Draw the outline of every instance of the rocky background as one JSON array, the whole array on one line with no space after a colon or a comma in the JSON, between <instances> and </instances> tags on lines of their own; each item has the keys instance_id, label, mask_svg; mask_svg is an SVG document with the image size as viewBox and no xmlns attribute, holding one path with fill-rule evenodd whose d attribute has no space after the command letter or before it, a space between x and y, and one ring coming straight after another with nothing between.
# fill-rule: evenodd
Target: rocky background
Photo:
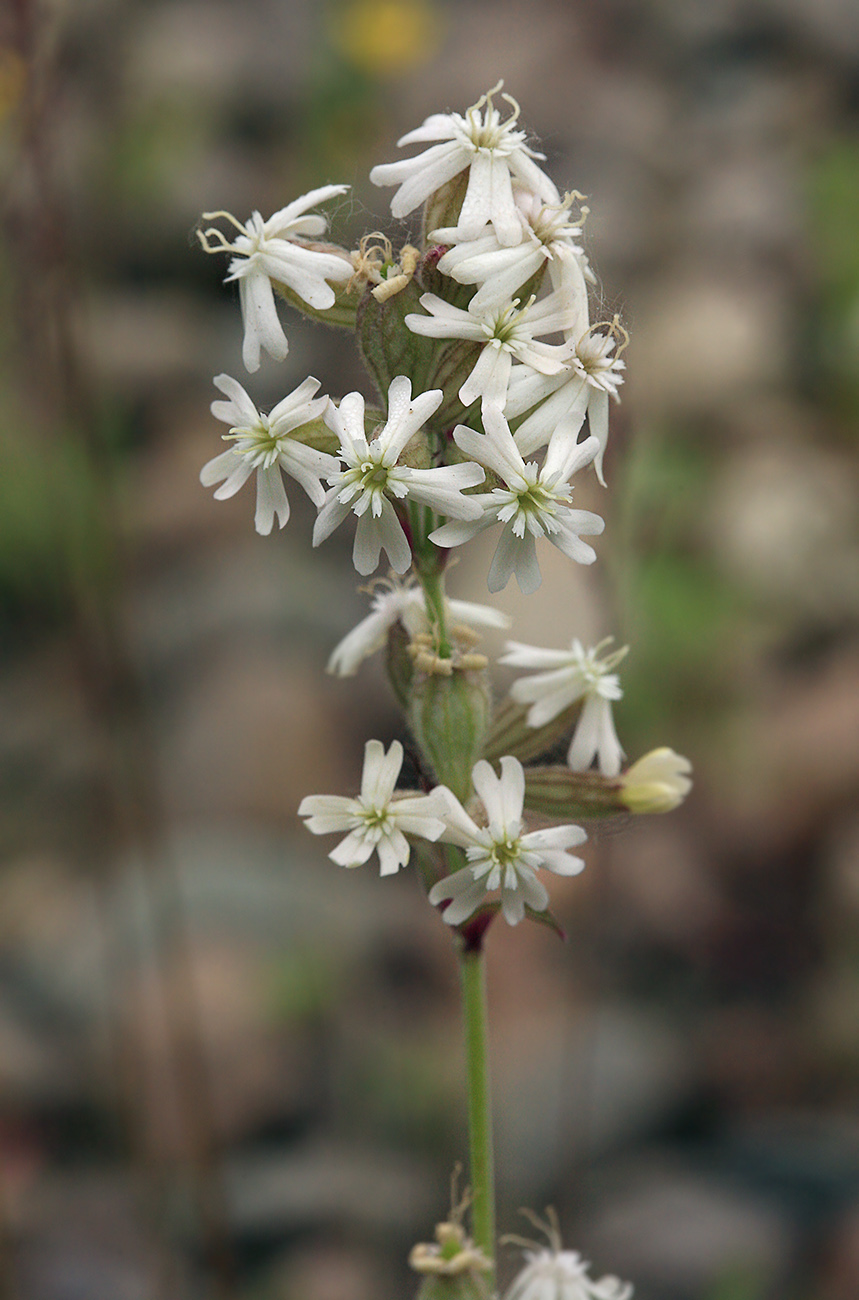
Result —
<instances>
[{"instance_id":1,"label":"rocky background","mask_svg":"<svg viewBox=\"0 0 859 1300\"><path fill-rule=\"evenodd\" d=\"M697 786L680 812L595 834L582 878L551 883L567 944L534 926L494 933L489 944L502 1229L523 1232L518 1206L556 1206L569 1247L637 1284L638 1300L854 1300L859 1293L859 534L855 429L859 402L859 10L847 0L530 0L341 0L8 1L0 20L0 157L4 243L0 256L0 700L0 1295L11 1300L393 1300L415 1290L404 1257L446 1211L450 1170L465 1148L456 980L448 935L407 872L391 880L337 870L294 815L303 794L354 790L366 737L392 738L399 727L377 662L348 684L320 672L332 645L365 613L344 535L311 552L311 508L293 492L294 517L284 534L258 539L247 492L218 504L196 476L221 443L208 407L214 373L241 375L239 306L192 234L201 210L272 211L315 185L344 181L355 187L334 215L343 243L381 226L400 239L366 173L430 112L465 108L503 75L558 182L589 195L588 245L609 313L620 310L632 336L623 405L614 411L606 493L591 481L578 501L607 516L598 565L577 573L551 549L538 597L503 594L519 638L546 644L613 633L631 643L617 725L630 756L665 743L693 758ZM363 382L348 337L294 320L286 365L264 365L251 390L264 407L312 372L336 396ZM487 555L477 546L454 575L454 594L480 599Z\"/></svg>"}]
</instances>

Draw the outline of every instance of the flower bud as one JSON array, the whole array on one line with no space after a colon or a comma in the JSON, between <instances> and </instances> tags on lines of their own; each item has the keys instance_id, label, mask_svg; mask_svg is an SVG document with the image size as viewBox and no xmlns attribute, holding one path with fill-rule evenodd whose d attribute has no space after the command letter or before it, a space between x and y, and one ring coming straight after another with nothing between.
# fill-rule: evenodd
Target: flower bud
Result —
<instances>
[{"instance_id":1,"label":"flower bud","mask_svg":"<svg viewBox=\"0 0 859 1300\"><path fill-rule=\"evenodd\" d=\"M526 722L531 708L530 704L519 704L509 698L495 711L487 737L483 756L492 762L507 753L519 759L523 763L545 754L560 740L569 733L582 708L582 700L578 699L544 725L534 728Z\"/></svg>"},{"instance_id":2,"label":"flower bud","mask_svg":"<svg viewBox=\"0 0 859 1300\"><path fill-rule=\"evenodd\" d=\"M628 769L620 778L622 784L621 799L624 806L634 813L661 813L670 812L681 804L693 786L688 774L692 771L690 761L668 747L661 747L646 754Z\"/></svg>"},{"instance_id":3,"label":"flower bud","mask_svg":"<svg viewBox=\"0 0 859 1300\"><path fill-rule=\"evenodd\" d=\"M525 768L525 808L549 817L567 820L591 819L628 811L629 805L624 799L622 778L608 778L595 771L575 772L564 766L531 766Z\"/></svg>"},{"instance_id":4,"label":"flower bud","mask_svg":"<svg viewBox=\"0 0 859 1300\"><path fill-rule=\"evenodd\" d=\"M491 1273L493 1263L466 1235L460 1223L453 1221L448 1221L435 1225L436 1242L430 1244L420 1243L413 1248L409 1258L410 1267L423 1274L423 1280L417 1294L417 1300L488 1300L489 1289L483 1275Z\"/></svg>"}]
</instances>

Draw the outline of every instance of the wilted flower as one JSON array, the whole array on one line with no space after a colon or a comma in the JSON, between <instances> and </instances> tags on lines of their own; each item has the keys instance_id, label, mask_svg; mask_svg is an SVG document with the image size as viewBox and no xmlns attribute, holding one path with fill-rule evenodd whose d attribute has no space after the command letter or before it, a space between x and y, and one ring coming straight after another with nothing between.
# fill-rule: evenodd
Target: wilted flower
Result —
<instances>
[{"instance_id":1,"label":"wilted flower","mask_svg":"<svg viewBox=\"0 0 859 1300\"><path fill-rule=\"evenodd\" d=\"M382 585L374 592L371 612L335 648L328 661L327 671L341 677L355 675L361 662L384 647L389 631L399 620L412 638L426 634L431 630L431 617L427 610L425 592L415 581L402 583L395 580ZM469 625L499 628L510 627L509 616L488 606L472 602L449 599L444 602L448 620Z\"/></svg>"}]
</instances>

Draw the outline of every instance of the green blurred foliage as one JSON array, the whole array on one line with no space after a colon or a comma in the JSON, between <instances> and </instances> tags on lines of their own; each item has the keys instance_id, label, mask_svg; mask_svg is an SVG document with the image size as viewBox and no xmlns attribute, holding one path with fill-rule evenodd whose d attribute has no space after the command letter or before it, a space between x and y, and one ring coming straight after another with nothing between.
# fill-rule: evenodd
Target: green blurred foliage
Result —
<instances>
[{"instance_id":1,"label":"green blurred foliage","mask_svg":"<svg viewBox=\"0 0 859 1300\"><path fill-rule=\"evenodd\" d=\"M819 277L817 305L810 324L812 336L809 340L811 355L819 361L818 398L826 404L834 403L840 412L852 420L859 416L859 240L857 236L857 214L859 210L859 146L854 139L839 139L825 147L809 168L808 190L811 245Z\"/></svg>"},{"instance_id":2,"label":"green blurred foliage","mask_svg":"<svg viewBox=\"0 0 859 1300\"><path fill-rule=\"evenodd\" d=\"M629 460L621 489L620 521L624 532L615 564L615 578L632 650L624 666L624 699L617 712L632 753L670 739L673 745L718 723L731 699L737 664L750 631L751 610L741 591L721 574L701 531L720 454L712 439L694 438L674 428L645 430Z\"/></svg>"}]
</instances>

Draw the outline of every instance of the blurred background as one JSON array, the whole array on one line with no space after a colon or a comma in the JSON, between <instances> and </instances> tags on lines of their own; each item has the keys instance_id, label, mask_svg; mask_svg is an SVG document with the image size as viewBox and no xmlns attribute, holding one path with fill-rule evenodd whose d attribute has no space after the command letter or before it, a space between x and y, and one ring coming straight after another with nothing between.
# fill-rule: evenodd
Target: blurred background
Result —
<instances>
[{"instance_id":1,"label":"blurred background","mask_svg":"<svg viewBox=\"0 0 859 1300\"><path fill-rule=\"evenodd\" d=\"M517 639L553 645L610 634L631 643L617 725L630 757L666 743L693 759L696 789L681 811L594 833L583 877L551 884L568 943L533 925L491 933L489 957L502 1230L528 1231L517 1208L556 1206L569 1247L636 1284L639 1300L855 1300L859 1292L859 517L856 507L859 313L859 9L847 0L460 0L145 0L7 0L0 22L0 156L4 242L0 254L0 698L0 1295L7 1300L391 1300L414 1293L405 1256L447 1211L450 1169L466 1153L456 977L449 936L407 871L390 880L336 869L294 812L305 793L355 790L365 738L402 734L377 661L345 684L320 672L331 647L366 611L343 534L311 552L312 507L294 490L290 527L267 539L253 534L250 489L224 504L198 485L199 467L222 447L209 407L214 373L235 374L265 408L312 372L335 397L364 383L349 337L291 318L288 362L243 377L237 296L193 237L202 210L270 213L318 184L354 186L334 208L334 237L349 246L373 228L406 240L366 173L432 111L463 110L503 76L557 183L589 195L587 242L608 316L619 310L632 336L622 407L613 409L606 492L586 478L576 498L608 519L597 565L578 573L551 548L538 597L503 593ZM488 556L476 545L453 575L452 594L481 600Z\"/></svg>"}]
</instances>

